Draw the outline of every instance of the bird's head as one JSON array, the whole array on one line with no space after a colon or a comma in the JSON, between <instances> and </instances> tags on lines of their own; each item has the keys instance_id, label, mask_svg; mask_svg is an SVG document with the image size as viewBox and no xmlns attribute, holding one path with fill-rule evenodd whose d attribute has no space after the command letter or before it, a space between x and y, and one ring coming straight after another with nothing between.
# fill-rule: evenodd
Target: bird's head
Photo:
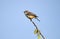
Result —
<instances>
[{"instance_id":1,"label":"bird's head","mask_svg":"<svg viewBox=\"0 0 60 39\"><path fill-rule=\"evenodd\" d=\"M26 13L30 11L26 10L25 9L24 14L28 14Z\"/></svg>"}]
</instances>

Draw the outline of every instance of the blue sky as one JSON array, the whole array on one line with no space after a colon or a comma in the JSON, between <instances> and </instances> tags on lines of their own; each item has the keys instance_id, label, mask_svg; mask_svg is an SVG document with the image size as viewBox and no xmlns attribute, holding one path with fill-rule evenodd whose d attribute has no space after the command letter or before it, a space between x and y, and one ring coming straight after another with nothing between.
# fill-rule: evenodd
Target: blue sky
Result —
<instances>
[{"instance_id":1,"label":"blue sky","mask_svg":"<svg viewBox=\"0 0 60 39\"><path fill-rule=\"evenodd\" d=\"M47 39L60 39L60 0L0 0L0 39L37 39L37 38L36 34L35 36L33 32L35 28L31 22L30 23L29 19L26 18L24 14L24 10L28 10L32 12L33 12L39 16L39 19L42 21L38 22L38 21L34 19L33 21L35 21L35 22L38 26L39 29L46 38Z\"/></svg>"}]
</instances>

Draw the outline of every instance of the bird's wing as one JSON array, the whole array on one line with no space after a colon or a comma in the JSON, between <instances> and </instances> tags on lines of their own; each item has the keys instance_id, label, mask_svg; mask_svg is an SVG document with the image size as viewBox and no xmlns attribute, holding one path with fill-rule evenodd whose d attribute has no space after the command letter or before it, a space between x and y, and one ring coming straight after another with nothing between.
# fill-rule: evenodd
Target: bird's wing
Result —
<instances>
[{"instance_id":1,"label":"bird's wing","mask_svg":"<svg viewBox=\"0 0 60 39\"><path fill-rule=\"evenodd\" d=\"M37 16L37 15L31 12L28 12L30 16L31 15L38 17Z\"/></svg>"}]
</instances>

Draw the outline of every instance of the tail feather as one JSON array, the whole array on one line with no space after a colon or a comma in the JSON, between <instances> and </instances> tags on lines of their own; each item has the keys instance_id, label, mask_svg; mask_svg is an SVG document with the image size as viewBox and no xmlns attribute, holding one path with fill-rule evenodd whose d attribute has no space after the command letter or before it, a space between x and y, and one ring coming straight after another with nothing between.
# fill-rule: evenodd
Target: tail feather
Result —
<instances>
[{"instance_id":1,"label":"tail feather","mask_svg":"<svg viewBox=\"0 0 60 39\"><path fill-rule=\"evenodd\" d=\"M40 21L37 17L36 19L40 22Z\"/></svg>"}]
</instances>

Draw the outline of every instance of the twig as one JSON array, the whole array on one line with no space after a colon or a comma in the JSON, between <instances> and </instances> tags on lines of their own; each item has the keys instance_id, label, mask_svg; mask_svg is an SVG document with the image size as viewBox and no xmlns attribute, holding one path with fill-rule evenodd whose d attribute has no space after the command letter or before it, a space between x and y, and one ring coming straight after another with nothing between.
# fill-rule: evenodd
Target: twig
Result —
<instances>
[{"instance_id":1,"label":"twig","mask_svg":"<svg viewBox=\"0 0 60 39\"><path fill-rule=\"evenodd\" d=\"M39 30L36 24L31 20L30 20L34 25L35 26L37 30ZM43 39L45 39L45 38L40 31L39 32Z\"/></svg>"},{"instance_id":2,"label":"twig","mask_svg":"<svg viewBox=\"0 0 60 39\"><path fill-rule=\"evenodd\" d=\"M43 39L45 39L45 38L40 31L40 35L41 35Z\"/></svg>"},{"instance_id":3,"label":"twig","mask_svg":"<svg viewBox=\"0 0 60 39\"><path fill-rule=\"evenodd\" d=\"M38 28L35 23L31 20L30 20L34 25L36 28L37 30Z\"/></svg>"}]
</instances>

